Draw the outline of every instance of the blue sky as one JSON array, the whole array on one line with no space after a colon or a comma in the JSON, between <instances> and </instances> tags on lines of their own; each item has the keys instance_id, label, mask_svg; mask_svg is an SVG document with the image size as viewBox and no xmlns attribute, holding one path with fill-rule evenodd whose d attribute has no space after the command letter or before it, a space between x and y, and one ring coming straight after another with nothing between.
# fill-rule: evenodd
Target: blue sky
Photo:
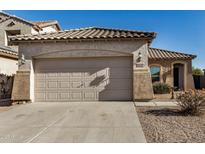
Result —
<instances>
[{"instance_id":1,"label":"blue sky","mask_svg":"<svg viewBox=\"0 0 205 154\"><path fill-rule=\"evenodd\" d=\"M186 53L196 54L197 58L193 62L193 66L198 67L205 69L205 11L16 11L4 11L26 19L34 21L45 20L52 20L54 19L58 21L63 29L68 29L88 27L94 27L92 26L101 27L115 28L137 30L149 31L153 31L157 33L157 38L153 42L151 46L154 47L177 51L180 51Z\"/></svg>"}]
</instances>

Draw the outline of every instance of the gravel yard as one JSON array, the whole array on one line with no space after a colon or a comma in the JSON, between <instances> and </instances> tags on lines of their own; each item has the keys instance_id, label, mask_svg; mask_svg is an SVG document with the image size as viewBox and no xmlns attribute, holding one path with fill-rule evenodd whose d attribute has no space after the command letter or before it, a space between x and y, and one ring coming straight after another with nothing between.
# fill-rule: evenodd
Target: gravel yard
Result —
<instances>
[{"instance_id":1,"label":"gravel yard","mask_svg":"<svg viewBox=\"0 0 205 154\"><path fill-rule=\"evenodd\" d=\"M136 107L137 112L144 132L146 137L147 142L152 143L173 143L178 142L182 143L187 142L196 143L201 142L205 143L205 114L202 115L198 117L196 116L184 116L177 112L177 107Z\"/></svg>"}]
</instances>

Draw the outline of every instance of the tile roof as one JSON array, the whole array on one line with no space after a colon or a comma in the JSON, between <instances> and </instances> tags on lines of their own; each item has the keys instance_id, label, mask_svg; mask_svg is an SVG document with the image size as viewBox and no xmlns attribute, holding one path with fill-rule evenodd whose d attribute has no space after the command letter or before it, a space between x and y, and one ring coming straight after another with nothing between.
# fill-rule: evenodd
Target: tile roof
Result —
<instances>
[{"instance_id":1,"label":"tile roof","mask_svg":"<svg viewBox=\"0 0 205 154\"><path fill-rule=\"evenodd\" d=\"M54 20L49 20L51 21L37 21L31 22L34 24L40 27L41 28L47 27L52 25L56 25L59 31L60 29L61 31L60 25L59 27L58 21Z\"/></svg>"},{"instance_id":2,"label":"tile roof","mask_svg":"<svg viewBox=\"0 0 205 154\"><path fill-rule=\"evenodd\" d=\"M196 55L181 53L183 52L170 51L162 49L154 48L149 48L148 53L148 57L151 59L157 59L155 60L160 59L192 59L196 58Z\"/></svg>"},{"instance_id":3,"label":"tile roof","mask_svg":"<svg viewBox=\"0 0 205 154\"><path fill-rule=\"evenodd\" d=\"M10 39L12 41L19 41L46 40L68 40L87 39L105 39L124 38L144 38L150 40L151 40L156 37L156 33L152 32L147 32L128 30L115 29L103 28L92 27L88 28L74 29L69 30L56 32L52 33L37 34L33 35L31 34L23 35L11 36Z\"/></svg>"},{"instance_id":4,"label":"tile roof","mask_svg":"<svg viewBox=\"0 0 205 154\"><path fill-rule=\"evenodd\" d=\"M11 48L12 47L4 46L0 45L0 56L3 56L11 58L18 59L18 55L17 51Z\"/></svg>"}]
</instances>

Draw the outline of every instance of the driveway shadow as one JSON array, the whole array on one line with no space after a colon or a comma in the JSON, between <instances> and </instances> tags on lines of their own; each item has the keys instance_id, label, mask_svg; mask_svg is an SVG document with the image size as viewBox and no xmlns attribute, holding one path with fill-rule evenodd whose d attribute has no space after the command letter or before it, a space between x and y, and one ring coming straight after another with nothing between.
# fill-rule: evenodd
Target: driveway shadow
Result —
<instances>
[{"instance_id":1,"label":"driveway shadow","mask_svg":"<svg viewBox=\"0 0 205 154\"><path fill-rule=\"evenodd\" d=\"M145 114L149 115L160 116L186 116L184 114L177 109L163 108L159 109L152 109L145 111Z\"/></svg>"}]
</instances>

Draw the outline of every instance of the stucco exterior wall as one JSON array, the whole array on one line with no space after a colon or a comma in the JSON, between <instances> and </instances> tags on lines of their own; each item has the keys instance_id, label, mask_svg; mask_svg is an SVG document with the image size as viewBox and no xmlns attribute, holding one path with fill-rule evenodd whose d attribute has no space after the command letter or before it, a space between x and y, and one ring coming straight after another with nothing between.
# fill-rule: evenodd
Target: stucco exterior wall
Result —
<instances>
[{"instance_id":1,"label":"stucco exterior wall","mask_svg":"<svg viewBox=\"0 0 205 154\"><path fill-rule=\"evenodd\" d=\"M5 57L0 57L0 74L4 74L9 75L15 74L18 69L18 64L17 66L18 61L14 59L10 59Z\"/></svg>"},{"instance_id":2,"label":"stucco exterior wall","mask_svg":"<svg viewBox=\"0 0 205 154\"><path fill-rule=\"evenodd\" d=\"M151 66L153 65L160 66L160 82L163 82L168 84L173 87L173 66L175 63L179 63L184 64L184 69L185 73L184 80L185 80L184 85L185 90L192 89L194 89L194 83L192 73L192 61L190 60L153 60L149 59L148 62L150 67Z\"/></svg>"},{"instance_id":3,"label":"stucco exterior wall","mask_svg":"<svg viewBox=\"0 0 205 154\"><path fill-rule=\"evenodd\" d=\"M72 42L56 42L50 41L52 42L40 43L42 42L32 43L20 43L19 46L19 54L23 53L26 59L30 60L35 57L44 54L45 54L64 51L65 52L74 51L88 51L84 56L86 57L89 53L97 50L98 51L111 51L120 52L124 53L131 54L142 48L142 52L147 52L145 47L144 49L142 45L146 45L146 41L92 41ZM78 56L78 53L73 52L72 55L73 57ZM146 59L143 60L146 61Z\"/></svg>"},{"instance_id":4,"label":"stucco exterior wall","mask_svg":"<svg viewBox=\"0 0 205 154\"><path fill-rule=\"evenodd\" d=\"M23 34L31 34L32 28L32 26L19 21L12 19L8 19L10 20L6 20L5 22L0 23L0 45L7 45L6 31L9 30L20 30L20 33ZM8 26L8 24L12 23L10 22L14 22L16 24L12 26Z\"/></svg>"}]
</instances>

